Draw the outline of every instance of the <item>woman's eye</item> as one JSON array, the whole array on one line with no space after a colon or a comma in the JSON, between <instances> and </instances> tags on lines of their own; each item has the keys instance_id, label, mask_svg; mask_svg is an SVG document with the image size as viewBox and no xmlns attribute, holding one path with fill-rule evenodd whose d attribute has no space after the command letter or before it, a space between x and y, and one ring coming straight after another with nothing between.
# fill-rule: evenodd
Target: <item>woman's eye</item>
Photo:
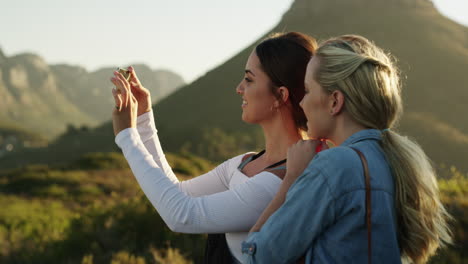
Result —
<instances>
[{"instance_id":1,"label":"woman's eye","mask_svg":"<svg viewBox=\"0 0 468 264\"><path fill-rule=\"evenodd\" d=\"M245 81L249 83L253 81L247 77L243 78L245 79Z\"/></svg>"}]
</instances>

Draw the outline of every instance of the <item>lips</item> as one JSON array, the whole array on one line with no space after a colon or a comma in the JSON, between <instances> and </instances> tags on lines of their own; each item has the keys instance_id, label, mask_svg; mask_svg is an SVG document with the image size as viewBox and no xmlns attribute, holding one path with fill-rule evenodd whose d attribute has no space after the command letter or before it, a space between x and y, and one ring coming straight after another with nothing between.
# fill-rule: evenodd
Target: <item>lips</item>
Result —
<instances>
[{"instance_id":1,"label":"lips","mask_svg":"<svg viewBox=\"0 0 468 264\"><path fill-rule=\"evenodd\" d=\"M247 101L245 100L243 100L242 103L242 105L240 106L245 107L247 105Z\"/></svg>"}]
</instances>

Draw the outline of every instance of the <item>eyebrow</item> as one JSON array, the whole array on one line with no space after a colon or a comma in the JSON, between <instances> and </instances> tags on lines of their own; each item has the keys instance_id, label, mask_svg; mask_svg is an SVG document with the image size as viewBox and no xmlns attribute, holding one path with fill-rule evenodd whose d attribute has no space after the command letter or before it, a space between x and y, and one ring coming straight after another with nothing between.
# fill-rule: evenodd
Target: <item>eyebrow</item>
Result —
<instances>
[{"instance_id":1,"label":"eyebrow","mask_svg":"<svg viewBox=\"0 0 468 264\"><path fill-rule=\"evenodd\" d=\"M247 69L246 68L245 73L249 73L253 75L254 77L255 75L251 70Z\"/></svg>"}]
</instances>

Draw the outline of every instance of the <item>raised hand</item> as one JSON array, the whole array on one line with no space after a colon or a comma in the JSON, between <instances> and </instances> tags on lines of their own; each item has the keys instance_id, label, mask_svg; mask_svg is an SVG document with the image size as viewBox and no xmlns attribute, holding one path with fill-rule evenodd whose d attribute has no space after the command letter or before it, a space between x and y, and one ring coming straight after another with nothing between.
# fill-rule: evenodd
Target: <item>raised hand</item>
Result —
<instances>
[{"instance_id":1,"label":"raised hand","mask_svg":"<svg viewBox=\"0 0 468 264\"><path fill-rule=\"evenodd\" d=\"M112 114L114 134L116 137L118 133L127 128L136 127L137 118L138 102L136 98L133 95L130 89L130 85L120 73L116 71L110 81L115 85L117 89L113 89L112 91L116 104ZM119 90L120 92L116 91Z\"/></svg>"},{"instance_id":2,"label":"raised hand","mask_svg":"<svg viewBox=\"0 0 468 264\"><path fill-rule=\"evenodd\" d=\"M143 86L139 80L133 67L129 66L131 67L126 68L130 71L130 77L129 82L131 90L131 92L136 99L138 103L138 110L137 115L139 116L147 112L151 111L152 105L151 96L149 90L143 87Z\"/></svg>"},{"instance_id":3,"label":"raised hand","mask_svg":"<svg viewBox=\"0 0 468 264\"><path fill-rule=\"evenodd\" d=\"M287 168L287 172L285 178L292 183L303 173L307 166L317 153L328 148L326 141L316 140L300 140L293 145L289 147L287 155L287 162L286 166Z\"/></svg>"}]
</instances>

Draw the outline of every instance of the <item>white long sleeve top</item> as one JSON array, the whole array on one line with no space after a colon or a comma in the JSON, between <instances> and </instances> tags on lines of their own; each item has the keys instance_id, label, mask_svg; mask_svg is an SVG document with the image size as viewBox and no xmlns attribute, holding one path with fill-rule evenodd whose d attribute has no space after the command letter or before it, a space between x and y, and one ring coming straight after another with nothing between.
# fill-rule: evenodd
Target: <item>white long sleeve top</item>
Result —
<instances>
[{"instance_id":1,"label":"white long sleeve top","mask_svg":"<svg viewBox=\"0 0 468 264\"><path fill-rule=\"evenodd\" d=\"M237 156L226 161L207 173L189 180L180 182L173 172L166 159L161 147L154 122L153 111L138 116L137 128L128 128L120 132L115 139L116 144L121 148L128 163L142 190L168 226L173 232L192 233L225 233L228 246L232 254L239 262L244 263L245 259L241 252L241 244L247 237L249 231L278 191L281 181L276 175L265 171L251 177L244 175L238 168L244 155Z\"/></svg>"}]
</instances>

